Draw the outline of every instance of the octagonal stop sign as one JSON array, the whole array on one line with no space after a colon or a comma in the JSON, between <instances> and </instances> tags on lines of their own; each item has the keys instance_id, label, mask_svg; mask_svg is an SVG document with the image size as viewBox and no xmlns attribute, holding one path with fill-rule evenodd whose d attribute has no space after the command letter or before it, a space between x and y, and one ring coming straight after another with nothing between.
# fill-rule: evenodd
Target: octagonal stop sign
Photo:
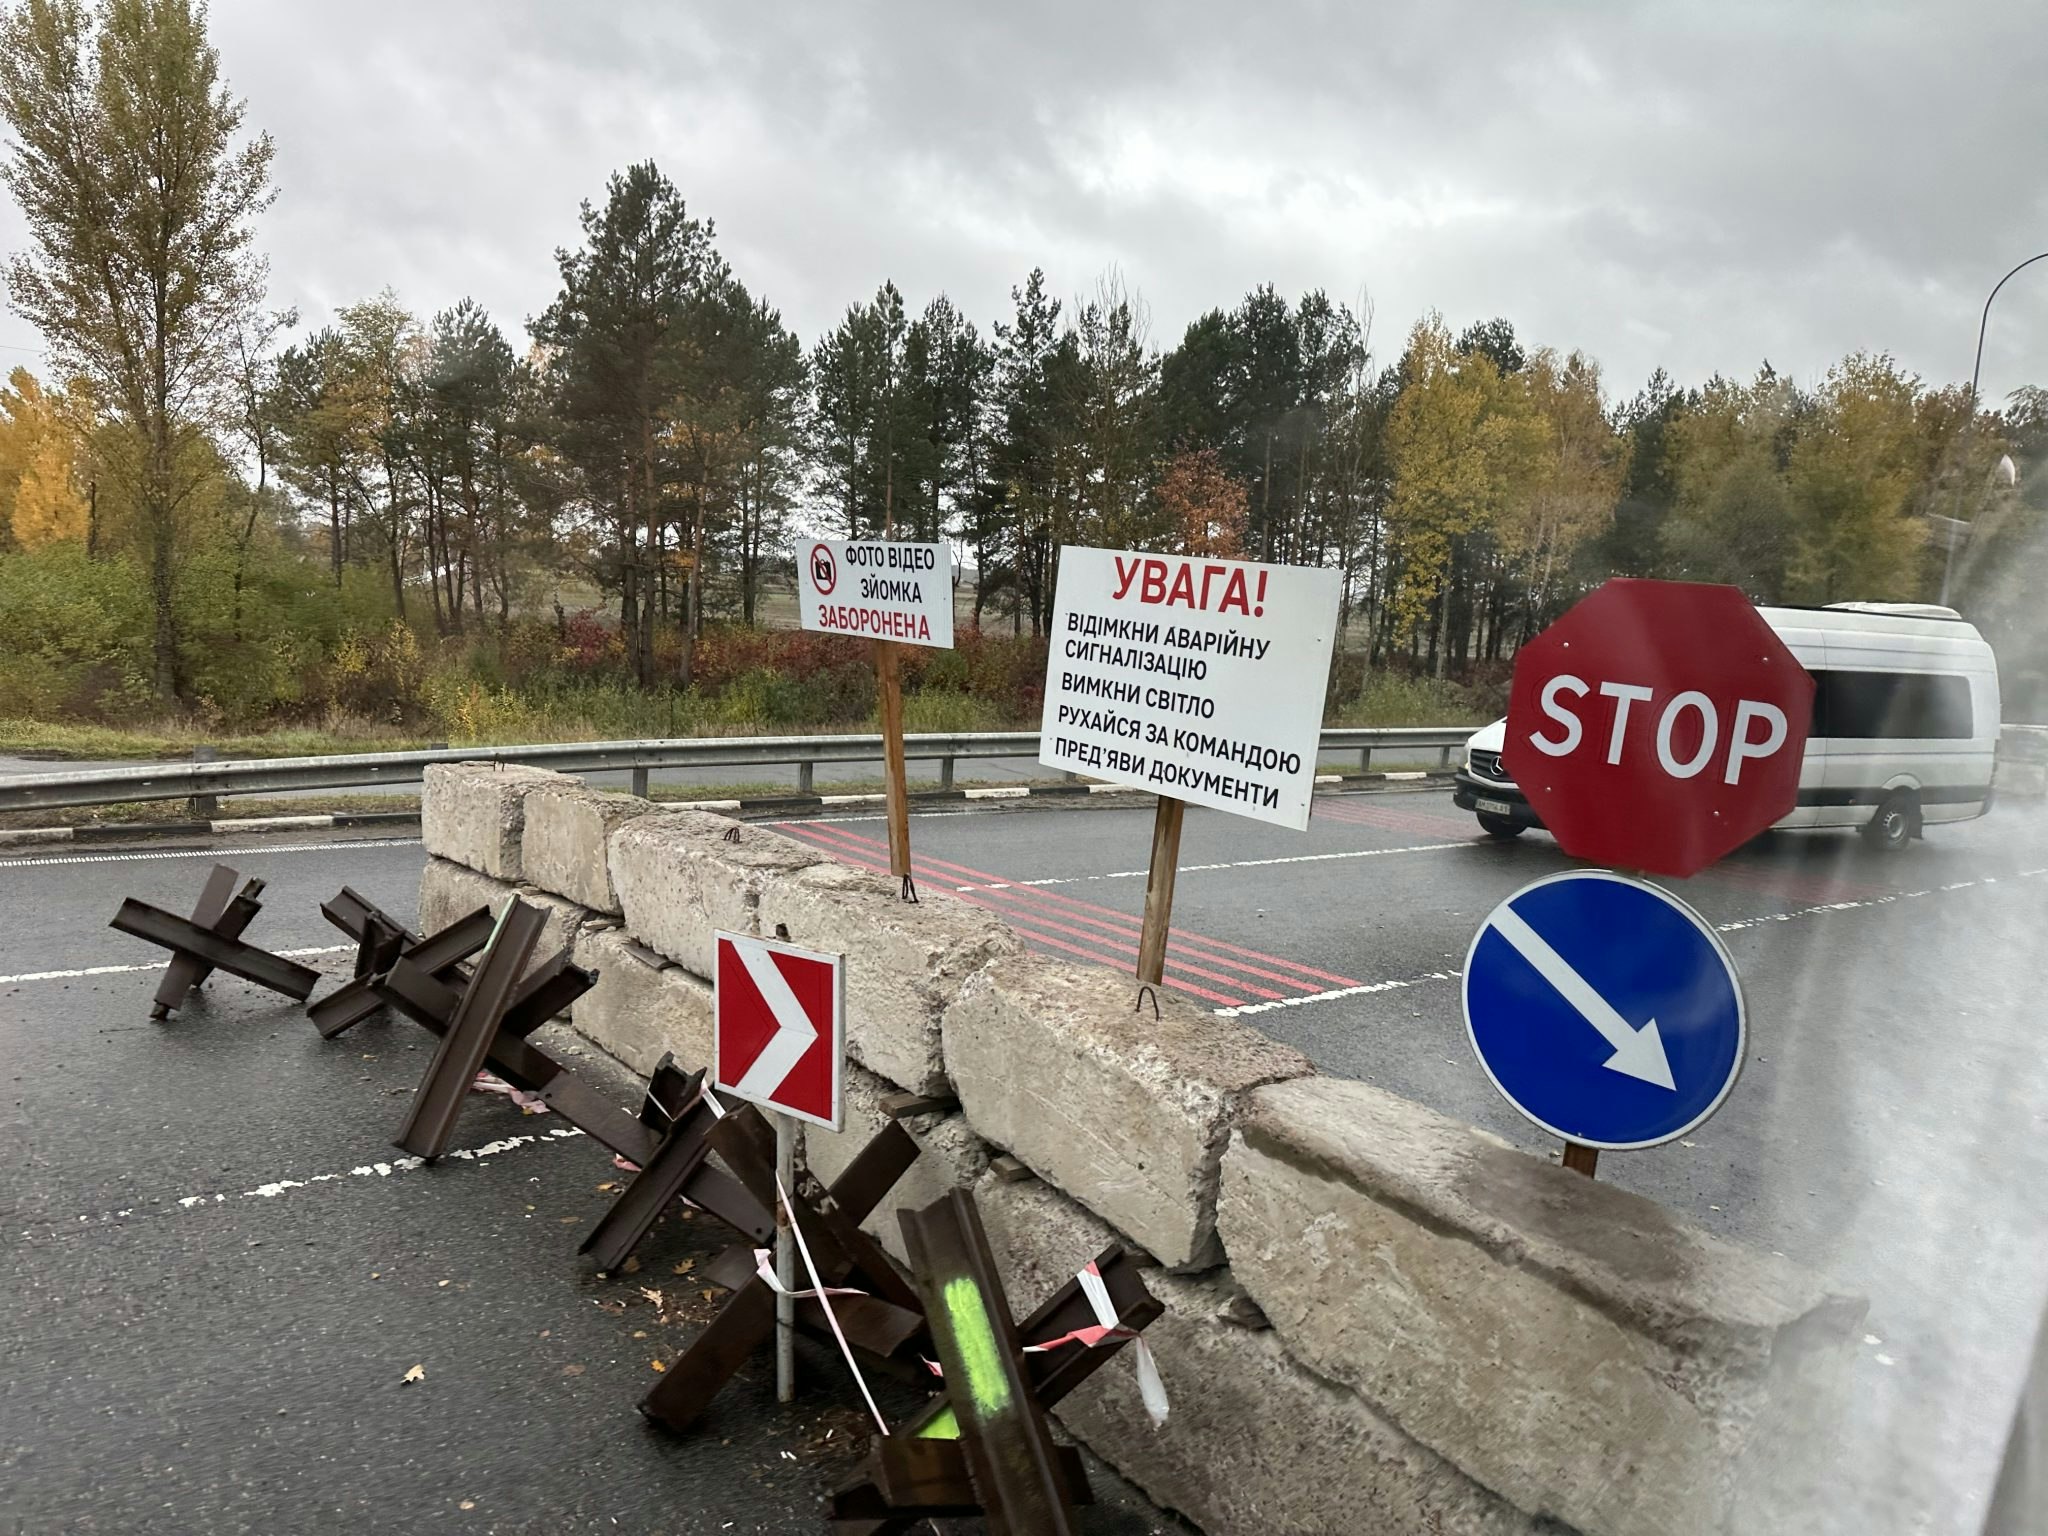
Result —
<instances>
[{"instance_id":1,"label":"octagonal stop sign","mask_svg":"<svg viewBox=\"0 0 2048 1536\"><path fill-rule=\"evenodd\" d=\"M1567 853L1612 867L1683 877L1706 867L1777 821L1795 807L1815 682L1741 591L1731 586L1617 578L1601 586L1519 651L1516 660L1502 763Z\"/></svg>"}]
</instances>

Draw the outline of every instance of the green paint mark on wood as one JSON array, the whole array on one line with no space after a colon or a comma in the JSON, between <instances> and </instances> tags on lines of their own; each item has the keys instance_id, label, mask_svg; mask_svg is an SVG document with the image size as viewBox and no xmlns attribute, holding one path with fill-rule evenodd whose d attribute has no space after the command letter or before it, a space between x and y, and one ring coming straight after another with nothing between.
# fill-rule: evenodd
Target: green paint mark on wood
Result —
<instances>
[{"instance_id":1,"label":"green paint mark on wood","mask_svg":"<svg viewBox=\"0 0 2048 1536\"><path fill-rule=\"evenodd\" d=\"M977 1415L985 1420L1006 1410L1011 1404L1010 1388L1004 1372L1001 1349L981 1294L972 1279L964 1276L948 1280L943 1287L942 1298L967 1377L966 1386Z\"/></svg>"},{"instance_id":2,"label":"green paint mark on wood","mask_svg":"<svg viewBox=\"0 0 2048 1536\"><path fill-rule=\"evenodd\" d=\"M957 1440L961 1437L957 1418L951 1405L947 1404L942 1406L929 1422L917 1431L916 1437L937 1440Z\"/></svg>"}]
</instances>

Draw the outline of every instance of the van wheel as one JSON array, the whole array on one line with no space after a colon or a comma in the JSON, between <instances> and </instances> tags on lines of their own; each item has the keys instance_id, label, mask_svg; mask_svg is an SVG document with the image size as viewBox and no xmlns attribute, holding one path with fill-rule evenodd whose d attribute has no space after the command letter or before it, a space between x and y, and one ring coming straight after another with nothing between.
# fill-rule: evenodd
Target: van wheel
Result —
<instances>
[{"instance_id":1,"label":"van wheel","mask_svg":"<svg viewBox=\"0 0 2048 1536\"><path fill-rule=\"evenodd\" d=\"M1882 802L1871 820L1863 829L1864 836L1875 845L1888 851L1901 851L1910 844L1918 830L1919 812L1916 796L1907 791L1897 791Z\"/></svg>"},{"instance_id":2,"label":"van wheel","mask_svg":"<svg viewBox=\"0 0 2048 1536\"><path fill-rule=\"evenodd\" d=\"M1526 829L1523 825L1510 819L1482 813L1477 816L1480 827L1493 838L1504 841L1511 840L1521 835Z\"/></svg>"}]
</instances>

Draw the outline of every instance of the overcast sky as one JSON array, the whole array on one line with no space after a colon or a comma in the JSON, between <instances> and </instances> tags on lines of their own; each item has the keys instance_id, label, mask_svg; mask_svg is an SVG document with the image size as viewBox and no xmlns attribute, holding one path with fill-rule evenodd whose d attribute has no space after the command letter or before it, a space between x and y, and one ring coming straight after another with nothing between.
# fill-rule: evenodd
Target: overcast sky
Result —
<instances>
[{"instance_id":1,"label":"overcast sky","mask_svg":"<svg viewBox=\"0 0 2048 1536\"><path fill-rule=\"evenodd\" d=\"M1623 395L1661 363L1686 383L1771 362L1807 382L1852 349L1888 350L1929 379L1966 379L1983 295L2010 265L2048 247L2048 27L2039 0L1994 4L1399 4L966 5L581 3L505 0L217 0L211 25L227 78L277 144L278 201L261 226L276 297L312 319L388 285L422 314L472 294L524 345L524 324L555 292L554 247L576 238L576 208L620 165L652 156L718 230L720 248L750 287L775 303L806 341L890 277L915 307L944 289L986 330L1034 264L1068 297L1114 265L1149 304L1154 342L1170 347L1191 318L1262 283L1371 298L1382 356L1432 307L1454 326L1500 313L1531 343L1587 349ZM2009 284L1993 313L1984 371L1987 397L2048 378L2048 261ZM36 334L11 313L0 321L0 345L34 347ZM22 224L8 204L0 244L18 246Z\"/></svg>"}]
</instances>

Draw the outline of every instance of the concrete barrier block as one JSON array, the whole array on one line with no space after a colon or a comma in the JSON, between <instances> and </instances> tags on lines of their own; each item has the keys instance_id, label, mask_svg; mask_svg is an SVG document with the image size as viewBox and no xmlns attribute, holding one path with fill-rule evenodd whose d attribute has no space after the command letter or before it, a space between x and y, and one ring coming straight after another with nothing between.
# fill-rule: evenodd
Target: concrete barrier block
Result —
<instances>
[{"instance_id":1,"label":"concrete barrier block","mask_svg":"<svg viewBox=\"0 0 2048 1536\"><path fill-rule=\"evenodd\" d=\"M649 1074L664 1053L672 1053L680 1066L691 1071L709 1068L713 1047L713 997L710 985L633 942L618 927L583 927L575 940L574 963L597 974L597 984L571 1006L573 1028L642 1075Z\"/></svg>"},{"instance_id":2,"label":"concrete barrier block","mask_svg":"<svg viewBox=\"0 0 2048 1536\"><path fill-rule=\"evenodd\" d=\"M1100 1370L1056 1411L1067 1429L1160 1504L1183 1513L1211 1536L1331 1536L1368 1531L1378 1536L1534 1536L1535 1523L1402 1433L1352 1392L1321 1379L1290 1359L1271 1330L1255 1331L1220 1320L1235 1290L1226 1273L1186 1278L1148 1267L1144 1283L1167 1310L1145 1331L1168 1392L1172 1412L1163 1428L1152 1425L1140 1399L1129 1351ZM1116 1237L1082 1206L1038 1179L1005 1182L989 1177L975 1191L1008 1298L1019 1315L1028 1313Z\"/></svg>"},{"instance_id":3,"label":"concrete barrier block","mask_svg":"<svg viewBox=\"0 0 2048 1536\"><path fill-rule=\"evenodd\" d=\"M1770 1506L1762 1480L1796 1478L1801 1470L1766 1426L1800 1424L1821 1439L1840 1418L1836 1395L1865 1309L1790 1264L1711 1237L1653 1202L1549 1165L1471 1128L1365 1084L1316 1077L1255 1090L1224 1161L1218 1225L1235 1273L1294 1357L1327 1379L1353 1389L1417 1440L1528 1514L1556 1518L1591 1536L1689 1536L1728 1529L1743 1499Z\"/></svg>"},{"instance_id":4,"label":"concrete barrier block","mask_svg":"<svg viewBox=\"0 0 2048 1536\"><path fill-rule=\"evenodd\" d=\"M608 870L608 842L615 830L652 810L651 803L636 796L602 791L571 781L530 788L525 797L521 855L522 878L528 883L597 912L619 916L621 908Z\"/></svg>"},{"instance_id":5,"label":"concrete barrier block","mask_svg":"<svg viewBox=\"0 0 2048 1536\"><path fill-rule=\"evenodd\" d=\"M525 795L535 787L575 783L562 775L545 769L484 763L432 764L425 769L421 806L422 840L427 853L502 879L521 879Z\"/></svg>"},{"instance_id":6,"label":"concrete barrier block","mask_svg":"<svg viewBox=\"0 0 2048 1536\"><path fill-rule=\"evenodd\" d=\"M608 852L609 870L629 935L706 980L714 976L714 930L759 934L758 910L763 889L788 879L826 858L820 851L773 832L709 813L688 810L656 813L628 822L611 836ZM727 832L740 828L739 842L725 841Z\"/></svg>"},{"instance_id":7,"label":"concrete barrier block","mask_svg":"<svg viewBox=\"0 0 2048 1536\"><path fill-rule=\"evenodd\" d=\"M418 908L421 933L432 933L483 905L498 913L508 896L515 895L546 912L547 920L527 968L529 972L572 944L589 915L580 907L543 892L488 876L468 867L442 859L429 859L422 871Z\"/></svg>"},{"instance_id":8,"label":"concrete barrier block","mask_svg":"<svg viewBox=\"0 0 2048 1536\"><path fill-rule=\"evenodd\" d=\"M1524 1514L1415 1441L1354 1394L1315 1375L1291 1358L1270 1330L1253 1331L1218 1318L1230 1291L1214 1277L1176 1276L1153 1271L1146 1283L1167 1310L1146 1331L1172 1406L1168 1422L1156 1429L1144 1411L1130 1360L1113 1361L1067 1400L1056 1413L1066 1429L1159 1504L1187 1515L1209 1536L1327 1536L1352 1532L1388 1536L1532 1536L1558 1529Z\"/></svg>"},{"instance_id":9,"label":"concrete barrier block","mask_svg":"<svg viewBox=\"0 0 2048 1536\"><path fill-rule=\"evenodd\" d=\"M916 905L902 901L897 880L828 861L762 886L758 914L762 932L811 948L847 954L847 1034L849 1054L879 1075L916 1092L938 1092L948 1084L941 1034L941 1017L964 983L994 960L1023 955L1022 942L995 916L943 892L925 891Z\"/></svg>"},{"instance_id":10,"label":"concrete barrier block","mask_svg":"<svg viewBox=\"0 0 2048 1536\"><path fill-rule=\"evenodd\" d=\"M989 1150L968 1128L962 1114L933 1114L911 1117L903 1123L920 1145L921 1155L863 1225L899 1262L909 1263L897 1213L904 1208L921 1209L941 1199L951 1188L971 1186L988 1170ZM882 1100L898 1091L893 1084L853 1062L846 1066L844 1129L837 1133L810 1124L804 1127L806 1160L811 1171L828 1185L843 1172L855 1156L890 1120Z\"/></svg>"},{"instance_id":11,"label":"concrete barrier block","mask_svg":"<svg viewBox=\"0 0 2048 1536\"><path fill-rule=\"evenodd\" d=\"M1214 1218L1218 1168L1235 1112L1248 1089L1313 1071L1305 1057L1234 1020L1223 1020L1169 993L1160 996L1160 1016L1134 1010L1136 982L1113 971L1024 955L998 963L963 987L944 1019L944 1053L972 1128L1075 1196L1171 1268L1202 1268L1221 1261Z\"/></svg>"}]
</instances>

